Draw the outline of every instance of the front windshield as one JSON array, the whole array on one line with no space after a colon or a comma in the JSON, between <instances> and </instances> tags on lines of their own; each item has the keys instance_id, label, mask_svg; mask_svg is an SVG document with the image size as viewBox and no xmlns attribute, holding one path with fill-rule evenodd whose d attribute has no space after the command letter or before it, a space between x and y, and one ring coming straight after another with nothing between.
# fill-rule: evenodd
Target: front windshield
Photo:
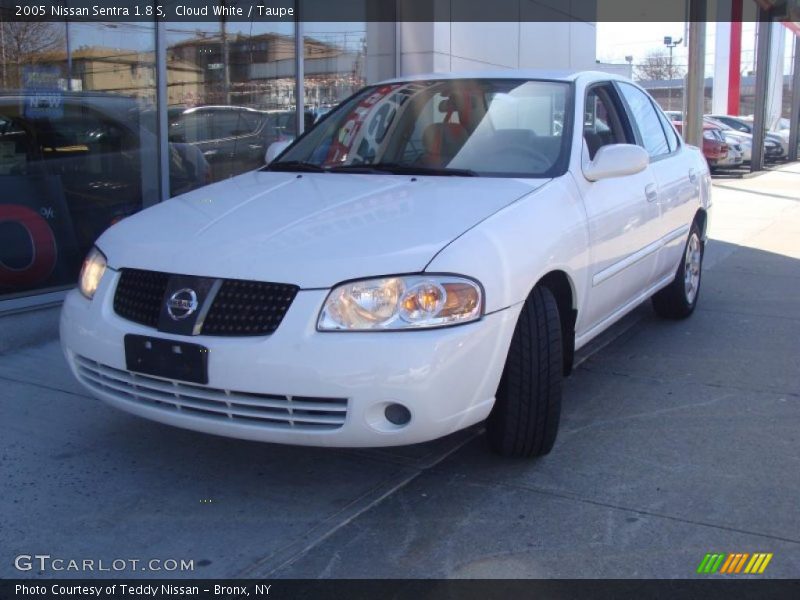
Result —
<instances>
[{"instance_id":1,"label":"front windshield","mask_svg":"<svg viewBox=\"0 0 800 600\"><path fill-rule=\"evenodd\" d=\"M562 173L566 168L569 135L564 120L569 113L570 84L563 82L510 80L459 79L419 81L383 85L365 89L339 106L268 168L275 170L288 170L301 167L334 172L461 174L488 176L549 177Z\"/></svg>"}]
</instances>

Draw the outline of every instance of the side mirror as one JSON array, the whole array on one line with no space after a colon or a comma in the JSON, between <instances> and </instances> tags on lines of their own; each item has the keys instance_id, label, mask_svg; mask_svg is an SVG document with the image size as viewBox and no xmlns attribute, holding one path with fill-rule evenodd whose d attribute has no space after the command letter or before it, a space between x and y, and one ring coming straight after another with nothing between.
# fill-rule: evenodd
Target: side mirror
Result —
<instances>
[{"instance_id":1,"label":"side mirror","mask_svg":"<svg viewBox=\"0 0 800 600\"><path fill-rule=\"evenodd\" d=\"M592 181L635 174L644 170L649 163L649 156L646 150L637 145L627 144L613 144L600 147L592 161L583 170L584 175L588 180Z\"/></svg>"},{"instance_id":2,"label":"side mirror","mask_svg":"<svg viewBox=\"0 0 800 600\"><path fill-rule=\"evenodd\" d=\"M271 143L267 149L265 156L265 164L269 164L279 155L291 144L291 140L282 140Z\"/></svg>"}]
</instances>

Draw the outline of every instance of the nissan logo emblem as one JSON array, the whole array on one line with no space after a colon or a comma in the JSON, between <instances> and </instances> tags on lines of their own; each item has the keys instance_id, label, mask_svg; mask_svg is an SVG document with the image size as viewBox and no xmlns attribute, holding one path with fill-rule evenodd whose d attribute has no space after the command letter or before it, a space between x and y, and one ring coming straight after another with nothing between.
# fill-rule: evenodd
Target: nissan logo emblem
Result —
<instances>
[{"instance_id":1,"label":"nissan logo emblem","mask_svg":"<svg viewBox=\"0 0 800 600\"><path fill-rule=\"evenodd\" d=\"M173 293L166 302L166 308L169 315L173 320L178 321L187 318L197 310L198 306L197 294L192 288L183 288Z\"/></svg>"}]
</instances>

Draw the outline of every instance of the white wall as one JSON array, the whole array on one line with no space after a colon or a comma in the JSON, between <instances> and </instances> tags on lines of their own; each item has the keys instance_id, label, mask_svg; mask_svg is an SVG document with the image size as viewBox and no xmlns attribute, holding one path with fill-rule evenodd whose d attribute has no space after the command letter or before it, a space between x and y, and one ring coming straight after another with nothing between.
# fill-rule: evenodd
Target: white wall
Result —
<instances>
[{"instance_id":1,"label":"white wall","mask_svg":"<svg viewBox=\"0 0 800 600\"><path fill-rule=\"evenodd\" d=\"M591 69L595 62L596 27L593 23L547 22L504 22L496 23L474 22L454 22L450 23L402 23L400 39L401 75L407 75L428 72L444 72L468 70L530 68L557 69Z\"/></svg>"},{"instance_id":2,"label":"white wall","mask_svg":"<svg viewBox=\"0 0 800 600\"><path fill-rule=\"evenodd\" d=\"M596 28L594 23L554 21L550 22L437 22L369 23L367 33L367 78L371 82L391 77L433 72L447 72L472 70L531 68L554 69L591 69L595 67L596 45ZM389 40L394 41L394 50L389 50Z\"/></svg>"}]
</instances>

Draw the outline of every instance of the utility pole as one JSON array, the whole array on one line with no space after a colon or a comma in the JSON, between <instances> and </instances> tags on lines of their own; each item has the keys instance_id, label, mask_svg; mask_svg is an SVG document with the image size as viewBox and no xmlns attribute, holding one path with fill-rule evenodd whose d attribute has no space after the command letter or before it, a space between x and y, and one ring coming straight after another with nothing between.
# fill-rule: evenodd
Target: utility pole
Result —
<instances>
[{"instance_id":1,"label":"utility pole","mask_svg":"<svg viewBox=\"0 0 800 600\"><path fill-rule=\"evenodd\" d=\"M70 36L69 17L65 18L65 37L67 74L67 91L72 91L72 75L73 71L71 47ZM64 2L67 7L69 2Z\"/></svg>"},{"instance_id":2,"label":"utility pole","mask_svg":"<svg viewBox=\"0 0 800 600\"><path fill-rule=\"evenodd\" d=\"M682 37L677 40L673 40L672 36L664 36L664 44L669 50L669 76L671 80L674 76L673 71L673 49L684 41Z\"/></svg>"},{"instance_id":3,"label":"utility pole","mask_svg":"<svg viewBox=\"0 0 800 600\"><path fill-rule=\"evenodd\" d=\"M673 65L673 49L683 42L683 37L675 41L671 36L664 36L664 44L669 50L669 61L668 72L670 84L668 88L668 102L669 110L673 110L672 101L672 93L671 82L674 78Z\"/></svg>"},{"instance_id":4,"label":"utility pole","mask_svg":"<svg viewBox=\"0 0 800 600\"><path fill-rule=\"evenodd\" d=\"M226 24L227 18L226 14L220 17L221 42L222 46L222 61L223 83L223 92L225 104L231 105L230 88L229 55L229 49ZM220 4L224 9L226 6L226 0L220 0Z\"/></svg>"},{"instance_id":5,"label":"utility pole","mask_svg":"<svg viewBox=\"0 0 800 600\"><path fill-rule=\"evenodd\" d=\"M764 159L764 142L766 131L766 110L768 91L772 25L770 12L759 6L757 16L756 76L755 89L755 101L753 124L753 137L751 163L751 172L762 170Z\"/></svg>"},{"instance_id":6,"label":"utility pole","mask_svg":"<svg viewBox=\"0 0 800 600\"><path fill-rule=\"evenodd\" d=\"M304 79L305 67L304 63L305 59L304 30L301 10L301 6L298 6L295 12L295 85L294 93L295 95L296 127L296 136L299 137L304 132L305 126L305 113L304 98L305 88Z\"/></svg>"},{"instance_id":7,"label":"utility pole","mask_svg":"<svg viewBox=\"0 0 800 600\"><path fill-rule=\"evenodd\" d=\"M73 70L72 65L72 57L70 41L70 35L69 20L65 18L65 31L66 47L67 77L67 90L72 92L72 74Z\"/></svg>"},{"instance_id":8,"label":"utility pole","mask_svg":"<svg viewBox=\"0 0 800 600\"><path fill-rule=\"evenodd\" d=\"M706 0L690 0L689 9L689 33L688 66L686 81L686 114L683 129L684 138L688 144L702 147L703 135L704 91L705 57L706 17Z\"/></svg>"},{"instance_id":9,"label":"utility pole","mask_svg":"<svg viewBox=\"0 0 800 600\"><path fill-rule=\"evenodd\" d=\"M800 128L800 37L795 37L792 89L793 90L791 106L790 121L789 152L789 160L797 160L798 156L798 136Z\"/></svg>"}]
</instances>

